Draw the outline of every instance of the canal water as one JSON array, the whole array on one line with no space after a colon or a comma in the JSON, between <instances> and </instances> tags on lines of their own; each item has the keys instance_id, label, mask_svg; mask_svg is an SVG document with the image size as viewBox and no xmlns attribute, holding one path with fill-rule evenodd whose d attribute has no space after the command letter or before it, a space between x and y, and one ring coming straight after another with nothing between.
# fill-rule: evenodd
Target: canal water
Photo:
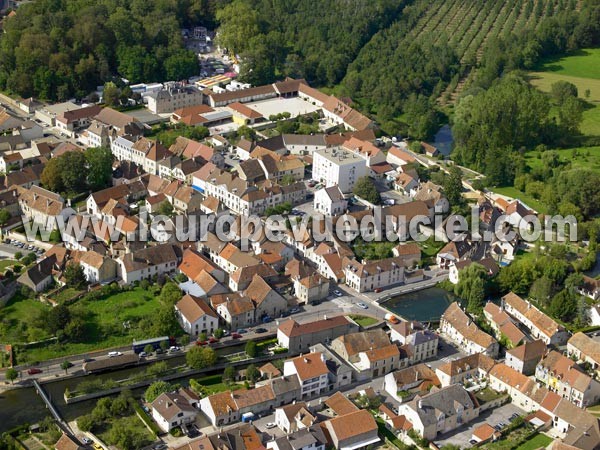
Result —
<instances>
[{"instance_id":1,"label":"canal water","mask_svg":"<svg viewBox=\"0 0 600 450\"><path fill-rule=\"evenodd\" d=\"M381 305L395 313L408 320L414 320L424 322L438 321L443 313L450 304L459 299L455 295L443 289L436 287L426 289L405 294L393 298Z\"/></svg>"},{"instance_id":2,"label":"canal water","mask_svg":"<svg viewBox=\"0 0 600 450\"><path fill-rule=\"evenodd\" d=\"M0 394L0 433L4 432L23 423L33 424L50 415L43 402L32 387L13 390ZM66 388L73 391L80 382L90 380L105 380L109 379L118 380L126 379L145 370L149 365L129 368L99 374L92 374L80 377L42 384L44 389L61 415L67 422L73 420L79 416L90 412L95 407L97 399L67 405L64 400L64 393ZM219 356L243 351L244 345L231 346L215 350ZM165 359L169 367L179 366L185 364L185 358L183 355L175 358ZM178 379L172 382L187 385L190 378L198 378L199 376ZM145 387L132 391L135 397L141 397L145 391Z\"/></svg>"}]
</instances>

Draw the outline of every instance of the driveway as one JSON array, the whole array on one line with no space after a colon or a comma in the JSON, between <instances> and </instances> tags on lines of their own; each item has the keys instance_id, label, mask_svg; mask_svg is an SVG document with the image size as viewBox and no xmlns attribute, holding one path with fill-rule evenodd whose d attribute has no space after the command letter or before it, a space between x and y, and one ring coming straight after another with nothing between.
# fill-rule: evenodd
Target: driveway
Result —
<instances>
[{"instance_id":1,"label":"driveway","mask_svg":"<svg viewBox=\"0 0 600 450\"><path fill-rule=\"evenodd\" d=\"M468 448L473 447L469 443L474 429L484 423L494 426L502 422L508 425L510 416L515 413L522 415L527 413L523 410L510 403L489 411L486 411L475 420L458 429L440 436L434 443L439 447L450 444L456 445L460 448Z\"/></svg>"}]
</instances>

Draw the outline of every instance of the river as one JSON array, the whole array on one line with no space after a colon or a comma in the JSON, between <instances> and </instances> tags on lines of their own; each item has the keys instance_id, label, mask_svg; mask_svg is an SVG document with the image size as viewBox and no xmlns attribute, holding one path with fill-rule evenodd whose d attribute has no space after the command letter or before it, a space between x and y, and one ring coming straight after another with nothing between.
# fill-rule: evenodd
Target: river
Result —
<instances>
[{"instance_id":1,"label":"river","mask_svg":"<svg viewBox=\"0 0 600 450\"><path fill-rule=\"evenodd\" d=\"M25 423L33 424L51 415L32 386L8 391L0 395L0 433ZM145 365L140 367L134 367L98 374L92 374L81 377L60 380L53 382L44 383L43 387L62 416L67 421L73 420L79 416L91 412L96 403L97 399L67 405L64 400L64 391L68 387L72 392L78 384L85 380L100 379L104 380L108 379L121 380L126 379L149 366ZM245 344L217 349L217 354L222 355L243 351ZM165 360L170 367L185 364L185 356L181 356ZM189 378L199 378L199 376L181 378L177 382L185 385L189 382ZM134 395L138 397L142 395L146 388L133 390Z\"/></svg>"},{"instance_id":2,"label":"river","mask_svg":"<svg viewBox=\"0 0 600 450\"><path fill-rule=\"evenodd\" d=\"M458 299L455 295L443 289L436 287L433 287L401 295L390 300L381 305L395 313L408 320L414 320L424 322L438 321L443 313L450 304Z\"/></svg>"}]
</instances>

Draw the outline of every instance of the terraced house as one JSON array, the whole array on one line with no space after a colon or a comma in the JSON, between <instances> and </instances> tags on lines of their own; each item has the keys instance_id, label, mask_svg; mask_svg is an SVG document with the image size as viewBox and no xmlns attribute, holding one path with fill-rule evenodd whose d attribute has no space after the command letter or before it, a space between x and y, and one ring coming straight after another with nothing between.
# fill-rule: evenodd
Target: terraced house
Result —
<instances>
[{"instance_id":1,"label":"terraced house","mask_svg":"<svg viewBox=\"0 0 600 450\"><path fill-rule=\"evenodd\" d=\"M502 297L502 306L507 313L526 327L530 331L533 338L543 340L548 345L553 345L557 346L566 344L569 337L569 332L561 325L541 311L530 302L523 299L512 292Z\"/></svg>"},{"instance_id":2,"label":"terraced house","mask_svg":"<svg viewBox=\"0 0 600 450\"><path fill-rule=\"evenodd\" d=\"M491 336L479 329L473 321L460 307L458 302L453 302L446 310L443 314L440 321L440 328L443 333L463 350L469 354L480 353L484 353L489 356L495 358L499 350L499 343Z\"/></svg>"}]
</instances>

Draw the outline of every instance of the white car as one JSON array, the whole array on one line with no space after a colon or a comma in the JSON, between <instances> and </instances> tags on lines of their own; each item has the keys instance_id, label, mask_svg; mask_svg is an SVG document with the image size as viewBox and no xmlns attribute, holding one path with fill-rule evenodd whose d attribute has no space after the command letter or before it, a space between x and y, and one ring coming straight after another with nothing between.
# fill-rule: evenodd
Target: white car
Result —
<instances>
[{"instance_id":1,"label":"white car","mask_svg":"<svg viewBox=\"0 0 600 450\"><path fill-rule=\"evenodd\" d=\"M365 309L368 309L368 306L364 303L361 302L357 303L357 305L359 308Z\"/></svg>"},{"instance_id":2,"label":"white car","mask_svg":"<svg viewBox=\"0 0 600 450\"><path fill-rule=\"evenodd\" d=\"M172 346L169 348L169 352L171 353L180 351L180 347L176 346Z\"/></svg>"},{"instance_id":3,"label":"white car","mask_svg":"<svg viewBox=\"0 0 600 450\"><path fill-rule=\"evenodd\" d=\"M108 353L109 358L110 357L115 357L120 356L124 353L116 351L112 351Z\"/></svg>"},{"instance_id":4,"label":"white car","mask_svg":"<svg viewBox=\"0 0 600 450\"><path fill-rule=\"evenodd\" d=\"M340 297L344 295L342 292L343 291L338 290L334 290L333 293L335 296Z\"/></svg>"},{"instance_id":5,"label":"white car","mask_svg":"<svg viewBox=\"0 0 600 450\"><path fill-rule=\"evenodd\" d=\"M265 426L267 429L271 429L276 427L276 424L272 422L270 422L265 425Z\"/></svg>"}]
</instances>

